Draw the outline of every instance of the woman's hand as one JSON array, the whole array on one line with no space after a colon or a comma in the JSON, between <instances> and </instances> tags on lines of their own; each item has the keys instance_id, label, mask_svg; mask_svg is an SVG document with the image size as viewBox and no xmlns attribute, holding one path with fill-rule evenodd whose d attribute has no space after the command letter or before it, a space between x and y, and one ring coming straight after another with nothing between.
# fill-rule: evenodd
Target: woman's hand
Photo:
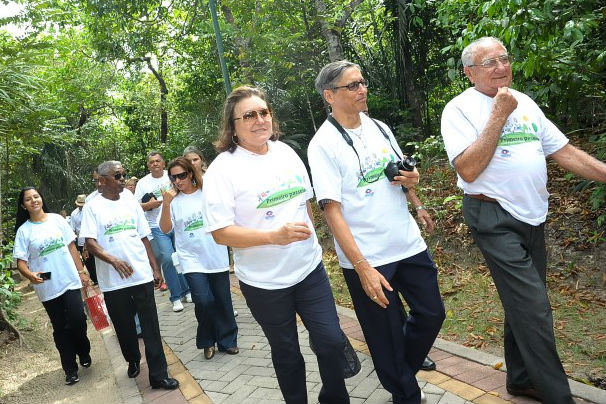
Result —
<instances>
[{"instance_id":1,"label":"woman's hand","mask_svg":"<svg viewBox=\"0 0 606 404\"><path fill-rule=\"evenodd\" d=\"M282 245L286 245L296 241L300 241L308 239L311 235L312 231L305 222L291 222L286 224L274 232L272 239L272 244Z\"/></svg>"},{"instance_id":2,"label":"woman's hand","mask_svg":"<svg viewBox=\"0 0 606 404\"><path fill-rule=\"evenodd\" d=\"M404 186L406 188L412 188L419 183L419 174L416 168L414 168L413 171L407 171L401 170L399 171L400 175L394 177L394 181L391 182L392 185L400 186Z\"/></svg>"},{"instance_id":3,"label":"woman's hand","mask_svg":"<svg viewBox=\"0 0 606 404\"><path fill-rule=\"evenodd\" d=\"M44 279L41 278L40 275L42 272L30 272L30 276L27 276L28 280L33 284L40 284L44 282Z\"/></svg>"},{"instance_id":4,"label":"woman's hand","mask_svg":"<svg viewBox=\"0 0 606 404\"><path fill-rule=\"evenodd\" d=\"M169 206L172 201L177 194L177 191L173 188L172 187L167 190L163 192L162 191L163 202L164 206Z\"/></svg>"}]
</instances>

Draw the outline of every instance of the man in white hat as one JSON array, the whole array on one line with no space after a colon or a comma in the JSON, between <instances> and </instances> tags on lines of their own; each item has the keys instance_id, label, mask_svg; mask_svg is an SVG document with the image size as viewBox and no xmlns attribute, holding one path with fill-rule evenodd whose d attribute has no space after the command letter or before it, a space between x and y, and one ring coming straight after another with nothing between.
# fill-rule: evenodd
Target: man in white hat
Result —
<instances>
[{"instance_id":1,"label":"man in white hat","mask_svg":"<svg viewBox=\"0 0 606 404\"><path fill-rule=\"evenodd\" d=\"M73 210L70 217L71 217L70 223L74 233L78 236L80 231L82 216L82 209L85 203L86 194L79 194L75 201L76 209ZM77 248L82 254L82 250L84 243L83 239L81 244L79 237L78 239Z\"/></svg>"}]
</instances>

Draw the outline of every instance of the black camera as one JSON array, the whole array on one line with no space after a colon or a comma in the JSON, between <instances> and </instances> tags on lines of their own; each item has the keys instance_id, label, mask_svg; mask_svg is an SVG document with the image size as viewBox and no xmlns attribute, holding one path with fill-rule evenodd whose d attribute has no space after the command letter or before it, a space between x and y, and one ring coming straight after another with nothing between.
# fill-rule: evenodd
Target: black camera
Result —
<instances>
[{"instance_id":1,"label":"black camera","mask_svg":"<svg viewBox=\"0 0 606 404\"><path fill-rule=\"evenodd\" d=\"M403 156L403 160L394 162L392 161L388 162L384 169L384 172L389 181L394 181L394 177L400 175L399 171L409 171L409 172L413 171L417 163L413 157Z\"/></svg>"}]
</instances>

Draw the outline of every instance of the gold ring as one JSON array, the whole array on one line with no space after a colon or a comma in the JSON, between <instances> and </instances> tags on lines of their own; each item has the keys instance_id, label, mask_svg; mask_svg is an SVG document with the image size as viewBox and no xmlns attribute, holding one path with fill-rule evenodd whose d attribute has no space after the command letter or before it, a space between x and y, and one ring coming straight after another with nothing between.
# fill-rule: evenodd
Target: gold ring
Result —
<instances>
[{"instance_id":1,"label":"gold ring","mask_svg":"<svg viewBox=\"0 0 606 404\"><path fill-rule=\"evenodd\" d=\"M376 296L374 296L370 299L375 300L376 300L378 296L374 295Z\"/></svg>"}]
</instances>

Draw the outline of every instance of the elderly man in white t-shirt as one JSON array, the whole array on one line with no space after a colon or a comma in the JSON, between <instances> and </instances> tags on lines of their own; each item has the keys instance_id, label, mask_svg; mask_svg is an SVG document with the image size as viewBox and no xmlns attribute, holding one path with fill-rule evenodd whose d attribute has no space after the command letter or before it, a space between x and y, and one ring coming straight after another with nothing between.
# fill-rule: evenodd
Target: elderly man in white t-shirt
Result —
<instances>
[{"instance_id":1,"label":"elderly man in white t-shirt","mask_svg":"<svg viewBox=\"0 0 606 404\"><path fill-rule=\"evenodd\" d=\"M510 394L529 396L546 403L573 403L568 381L556 350L552 314L546 288L546 256L544 226L548 208L547 176L546 157L551 157L562 167L585 178L602 182L606 182L606 165L569 144L564 134L551 122L528 96L510 88L512 80L512 71L510 58L504 45L497 38L485 37L471 43L463 50L462 59L465 74L473 85L448 103L443 111L441 129L449 159L458 174L458 186L464 190L463 214L476 243L484 255L505 311L505 356L507 367L507 390Z\"/></svg>"},{"instance_id":2,"label":"elderly man in white t-shirt","mask_svg":"<svg viewBox=\"0 0 606 404\"><path fill-rule=\"evenodd\" d=\"M347 61L337 61L324 66L316 79L316 89L332 109L332 114L318 130L308 147L308 155L316 197L324 211L327 222L334 236L337 253L355 310L370 350L377 375L382 384L392 395L393 403L420 403L423 395L414 376L421 367L441 327L445 314L437 281L437 271L416 222L408 210L408 200L417 206L421 205L412 188L418 181L418 171L397 171L391 182L383 171L387 163L402 159L403 155L389 128L384 123L373 120L366 115L367 84L358 65ZM410 307L410 317L405 317L400 292Z\"/></svg>"},{"instance_id":3,"label":"elderly man in white t-shirt","mask_svg":"<svg viewBox=\"0 0 606 404\"><path fill-rule=\"evenodd\" d=\"M149 380L152 388L175 389L179 384L177 380L168 377L166 360L163 350L154 295L154 286L161 283L162 277L154 257L148 238L150 230L142 210L134 198L121 195L124 189L125 172L119 161L105 161L97 170L102 191L100 195L85 204L80 235L86 239L87 247L95 257L99 287L104 294L105 302L117 336L124 358L129 364L127 372L128 377L133 378L139 374L141 357L133 316L138 313L143 334L146 358L149 368Z\"/></svg>"}]
</instances>

